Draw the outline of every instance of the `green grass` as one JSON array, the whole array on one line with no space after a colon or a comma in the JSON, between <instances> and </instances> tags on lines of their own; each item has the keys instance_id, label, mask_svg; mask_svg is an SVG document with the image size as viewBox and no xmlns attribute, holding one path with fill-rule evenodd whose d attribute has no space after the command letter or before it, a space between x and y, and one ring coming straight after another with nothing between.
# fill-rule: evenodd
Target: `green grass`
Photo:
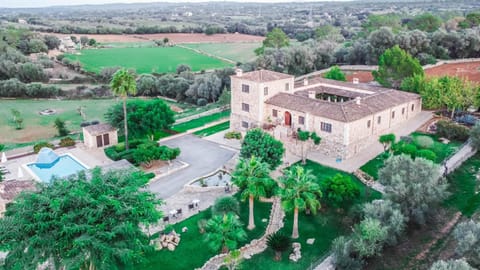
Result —
<instances>
[{"instance_id":1,"label":"green grass","mask_svg":"<svg viewBox=\"0 0 480 270\"><path fill-rule=\"evenodd\" d=\"M433 145L428 149L434 152L437 157L435 163L439 164L443 162L449 156L456 151L461 144L460 142L453 141L447 144L440 142L438 136L430 134L426 134L417 132L415 132L410 135L415 143L415 138L422 136L426 136L432 138L434 141ZM384 153L382 153L362 166L360 169L371 176L375 179L378 179L378 173L381 168L383 168L385 160L390 156Z\"/></svg>"},{"instance_id":2,"label":"green grass","mask_svg":"<svg viewBox=\"0 0 480 270\"><path fill-rule=\"evenodd\" d=\"M176 67L180 64L188 64L194 71L207 70L229 66L231 65L218 59L194 52L188 49L177 47L139 47L137 48L122 48L92 49L82 50L80 55L72 54L66 54L65 57L72 60L79 60L82 64L82 68L89 71L98 73L103 67L119 66L135 69L137 73L170 73L176 71Z\"/></svg>"},{"instance_id":3,"label":"green grass","mask_svg":"<svg viewBox=\"0 0 480 270\"><path fill-rule=\"evenodd\" d=\"M205 235L200 234L198 228L198 221L202 219L209 219L211 216L211 208L210 208L177 224L173 225L176 232L181 232L182 227L188 227L188 232L181 234L181 241L175 251L171 252L167 250L156 251L148 256L148 261L144 264L135 266L129 269L155 270L160 269L164 270L193 269L200 267L208 260L216 254L208 248L203 240ZM248 236L247 240L241 243L239 247L244 245L254 239L260 238L264 232L268 222L261 222L262 219L269 218L271 203L264 203L255 201L255 222L256 228L251 231L247 230L246 226L248 222L248 202L241 202L240 206L240 218L244 224ZM240 198L237 193L235 197Z\"/></svg>"},{"instance_id":4,"label":"green grass","mask_svg":"<svg viewBox=\"0 0 480 270\"><path fill-rule=\"evenodd\" d=\"M480 167L480 154L477 154L466 161L456 170L448 175L447 178L450 184L449 189L451 196L445 201L445 205L456 209L465 215L470 216L480 209L480 185L477 177Z\"/></svg>"},{"instance_id":5,"label":"green grass","mask_svg":"<svg viewBox=\"0 0 480 270\"><path fill-rule=\"evenodd\" d=\"M254 50L262 46L262 42L253 42L251 43L209 43L187 44L182 44L183 46L198 50L209 54L225 58L231 60L235 62L239 62L243 63L252 61L256 59L257 57L254 52Z\"/></svg>"},{"instance_id":6,"label":"green grass","mask_svg":"<svg viewBox=\"0 0 480 270\"><path fill-rule=\"evenodd\" d=\"M302 244L301 248L302 258L296 263L291 262L288 258L290 251L283 253L282 260L277 262L273 260L274 253L270 248L260 254L255 255L249 260L244 261L242 265L243 269L295 269L302 270L306 269L329 253L330 249L331 243L336 237L350 233L352 224L351 220L345 213L341 213L334 209L325 208L316 215L311 215L299 214L299 231L300 237L294 241ZM316 176L319 182L333 176L338 173L347 174L329 167L308 160L304 168L311 169ZM359 187L361 191L361 196L353 203L360 203L369 200L381 198L381 194L366 187L353 175L349 175ZM285 226L280 230L287 235L291 235L293 224L293 214L287 212L284 222ZM305 241L309 238L315 238L314 245L307 245Z\"/></svg>"},{"instance_id":7,"label":"green grass","mask_svg":"<svg viewBox=\"0 0 480 270\"><path fill-rule=\"evenodd\" d=\"M229 117L230 113L230 109L225 111L219 112L217 113L202 117L186 122L175 125L172 128L173 131L179 132L183 132L196 128L203 126L209 123L221 120L221 119Z\"/></svg>"},{"instance_id":8,"label":"green grass","mask_svg":"<svg viewBox=\"0 0 480 270\"><path fill-rule=\"evenodd\" d=\"M193 134L198 136L203 137L207 136L212 135L221 131L222 131L226 130L230 128L230 123L231 122L227 121L213 126L194 132Z\"/></svg>"},{"instance_id":9,"label":"green grass","mask_svg":"<svg viewBox=\"0 0 480 270\"><path fill-rule=\"evenodd\" d=\"M78 106L85 106L85 111L88 121L95 120L104 121L104 115L108 108L117 102L115 99L105 99L67 100L43 100L18 99L14 100L0 100L0 143L8 143L10 149L16 147L20 147L26 143L27 145L35 141L48 139L54 137L57 131L53 126L55 119L58 117L66 121L67 127L70 131L81 131L80 124L83 121L77 110ZM16 130L11 122L11 109L18 109L24 119L24 129L20 130ZM57 114L49 116L43 116L39 114L40 111L48 108L57 110Z\"/></svg>"}]
</instances>

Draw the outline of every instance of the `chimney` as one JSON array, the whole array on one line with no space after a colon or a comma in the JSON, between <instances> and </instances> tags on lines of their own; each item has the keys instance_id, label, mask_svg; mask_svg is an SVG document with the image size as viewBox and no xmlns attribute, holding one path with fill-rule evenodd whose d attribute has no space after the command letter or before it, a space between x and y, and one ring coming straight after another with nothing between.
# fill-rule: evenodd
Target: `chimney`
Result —
<instances>
[{"instance_id":1,"label":"chimney","mask_svg":"<svg viewBox=\"0 0 480 270\"><path fill-rule=\"evenodd\" d=\"M316 99L316 91L313 90L309 90L308 93L308 97L312 99Z\"/></svg>"},{"instance_id":2,"label":"chimney","mask_svg":"<svg viewBox=\"0 0 480 270\"><path fill-rule=\"evenodd\" d=\"M238 68L238 69L235 70L236 74L236 76L241 77L242 77L243 73L243 70Z\"/></svg>"},{"instance_id":3,"label":"chimney","mask_svg":"<svg viewBox=\"0 0 480 270\"><path fill-rule=\"evenodd\" d=\"M361 103L361 97L356 97L355 99L355 103L358 105L362 104Z\"/></svg>"},{"instance_id":4,"label":"chimney","mask_svg":"<svg viewBox=\"0 0 480 270\"><path fill-rule=\"evenodd\" d=\"M307 86L308 84L308 79L306 76L303 81L304 86Z\"/></svg>"},{"instance_id":5,"label":"chimney","mask_svg":"<svg viewBox=\"0 0 480 270\"><path fill-rule=\"evenodd\" d=\"M353 84L359 84L359 79L357 78L353 78Z\"/></svg>"}]
</instances>

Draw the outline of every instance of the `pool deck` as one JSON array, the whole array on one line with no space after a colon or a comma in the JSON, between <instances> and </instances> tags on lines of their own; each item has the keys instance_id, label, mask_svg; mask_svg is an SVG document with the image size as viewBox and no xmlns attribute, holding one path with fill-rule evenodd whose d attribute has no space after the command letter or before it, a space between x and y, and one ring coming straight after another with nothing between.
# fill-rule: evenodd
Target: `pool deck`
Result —
<instances>
[{"instance_id":1,"label":"pool deck","mask_svg":"<svg viewBox=\"0 0 480 270\"><path fill-rule=\"evenodd\" d=\"M107 165L113 163L113 161L107 158L104 153L103 149L88 149L81 143L77 143L76 147L64 148L59 148L54 150L55 153L59 155L71 154L78 160L89 168L93 168L97 166L102 166ZM26 156L22 157L13 159L9 159L6 163L1 163L0 165L5 167L10 173L4 175L5 180L30 180L35 178L28 172L23 165L30 163L36 162L38 154L33 154ZM23 176L19 177L19 168L21 168Z\"/></svg>"}]
</instances>

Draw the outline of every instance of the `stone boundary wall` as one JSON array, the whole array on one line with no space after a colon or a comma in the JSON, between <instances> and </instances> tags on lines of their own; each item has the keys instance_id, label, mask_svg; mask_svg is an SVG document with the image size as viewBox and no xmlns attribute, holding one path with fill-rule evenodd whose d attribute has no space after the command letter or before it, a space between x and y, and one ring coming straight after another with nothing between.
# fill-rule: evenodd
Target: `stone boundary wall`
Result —
<instances>
[{"instance_id":1,"label":"stone boundary wall","mask_svg":"<svg viewBox=\"0 0 480 270\"><path fill-rule=\"evenodd\" d=\"M480 58L467 58L463 59L447 60L441 60L436 63L437 64L427 65L423 66L424 71L425 70L436 67L446 64L450 64L463 63L475 62L480 61Z\"/></svg>"}]
</instances>

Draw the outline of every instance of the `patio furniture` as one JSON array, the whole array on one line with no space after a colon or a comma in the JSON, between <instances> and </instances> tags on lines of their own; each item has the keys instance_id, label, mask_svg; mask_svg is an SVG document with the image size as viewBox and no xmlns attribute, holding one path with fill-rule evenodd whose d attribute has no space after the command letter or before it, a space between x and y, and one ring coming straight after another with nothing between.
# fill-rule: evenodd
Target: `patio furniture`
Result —
<instances>
[{"instance_id":1,"label":"patio furniture","mask_svg":"<svg viewBox=\"0 0 480 270\"><path fill-rule=\"evenodd\" d=\"M188 210L193 210L195 207L193 203L189 203L191 204L188 204Z\"/></svg>"},{"instance_id":2,"label":"patio furniture","mask_svg":"<svg viewBox=\"0 0 480 270\"><path fill-rule=\"evenodd\" d=\"M165 216L164 218L163 216L163 222L168 223L169 221L169 216Z\"/></svg>"},{"instance_id":3,"label":"patio furniture","mask_svg":"<svg viewBox=\"0 0 480 270\"><path fill-rule=\"evenodd\" d=\"M198 208L199 206L200 200L196 199L195 199L193 200L192 201L193 205L194 203L195 208Z\"/></svg>"},{"instance_id":4,"label":"patio furniture","mask_svg":"<svg viewBox=\"0 0 480 270\"><path fill-rule=\"evenodd\" d=\"M169 211L170 216L172 216L174 218L178 217L176 216L177 212L178 211L174 209Z\"/></svg>"},{"instance_id":5,"label":"patio furniture","mask_svg":"<svg viewBox=\"0 0 480 270\"><path fill-rule=\"evenodd\" d=\"M182 215L182 208L180 208L176 210L176 216L178 217Z\"/></svg>"}]
</instances>

